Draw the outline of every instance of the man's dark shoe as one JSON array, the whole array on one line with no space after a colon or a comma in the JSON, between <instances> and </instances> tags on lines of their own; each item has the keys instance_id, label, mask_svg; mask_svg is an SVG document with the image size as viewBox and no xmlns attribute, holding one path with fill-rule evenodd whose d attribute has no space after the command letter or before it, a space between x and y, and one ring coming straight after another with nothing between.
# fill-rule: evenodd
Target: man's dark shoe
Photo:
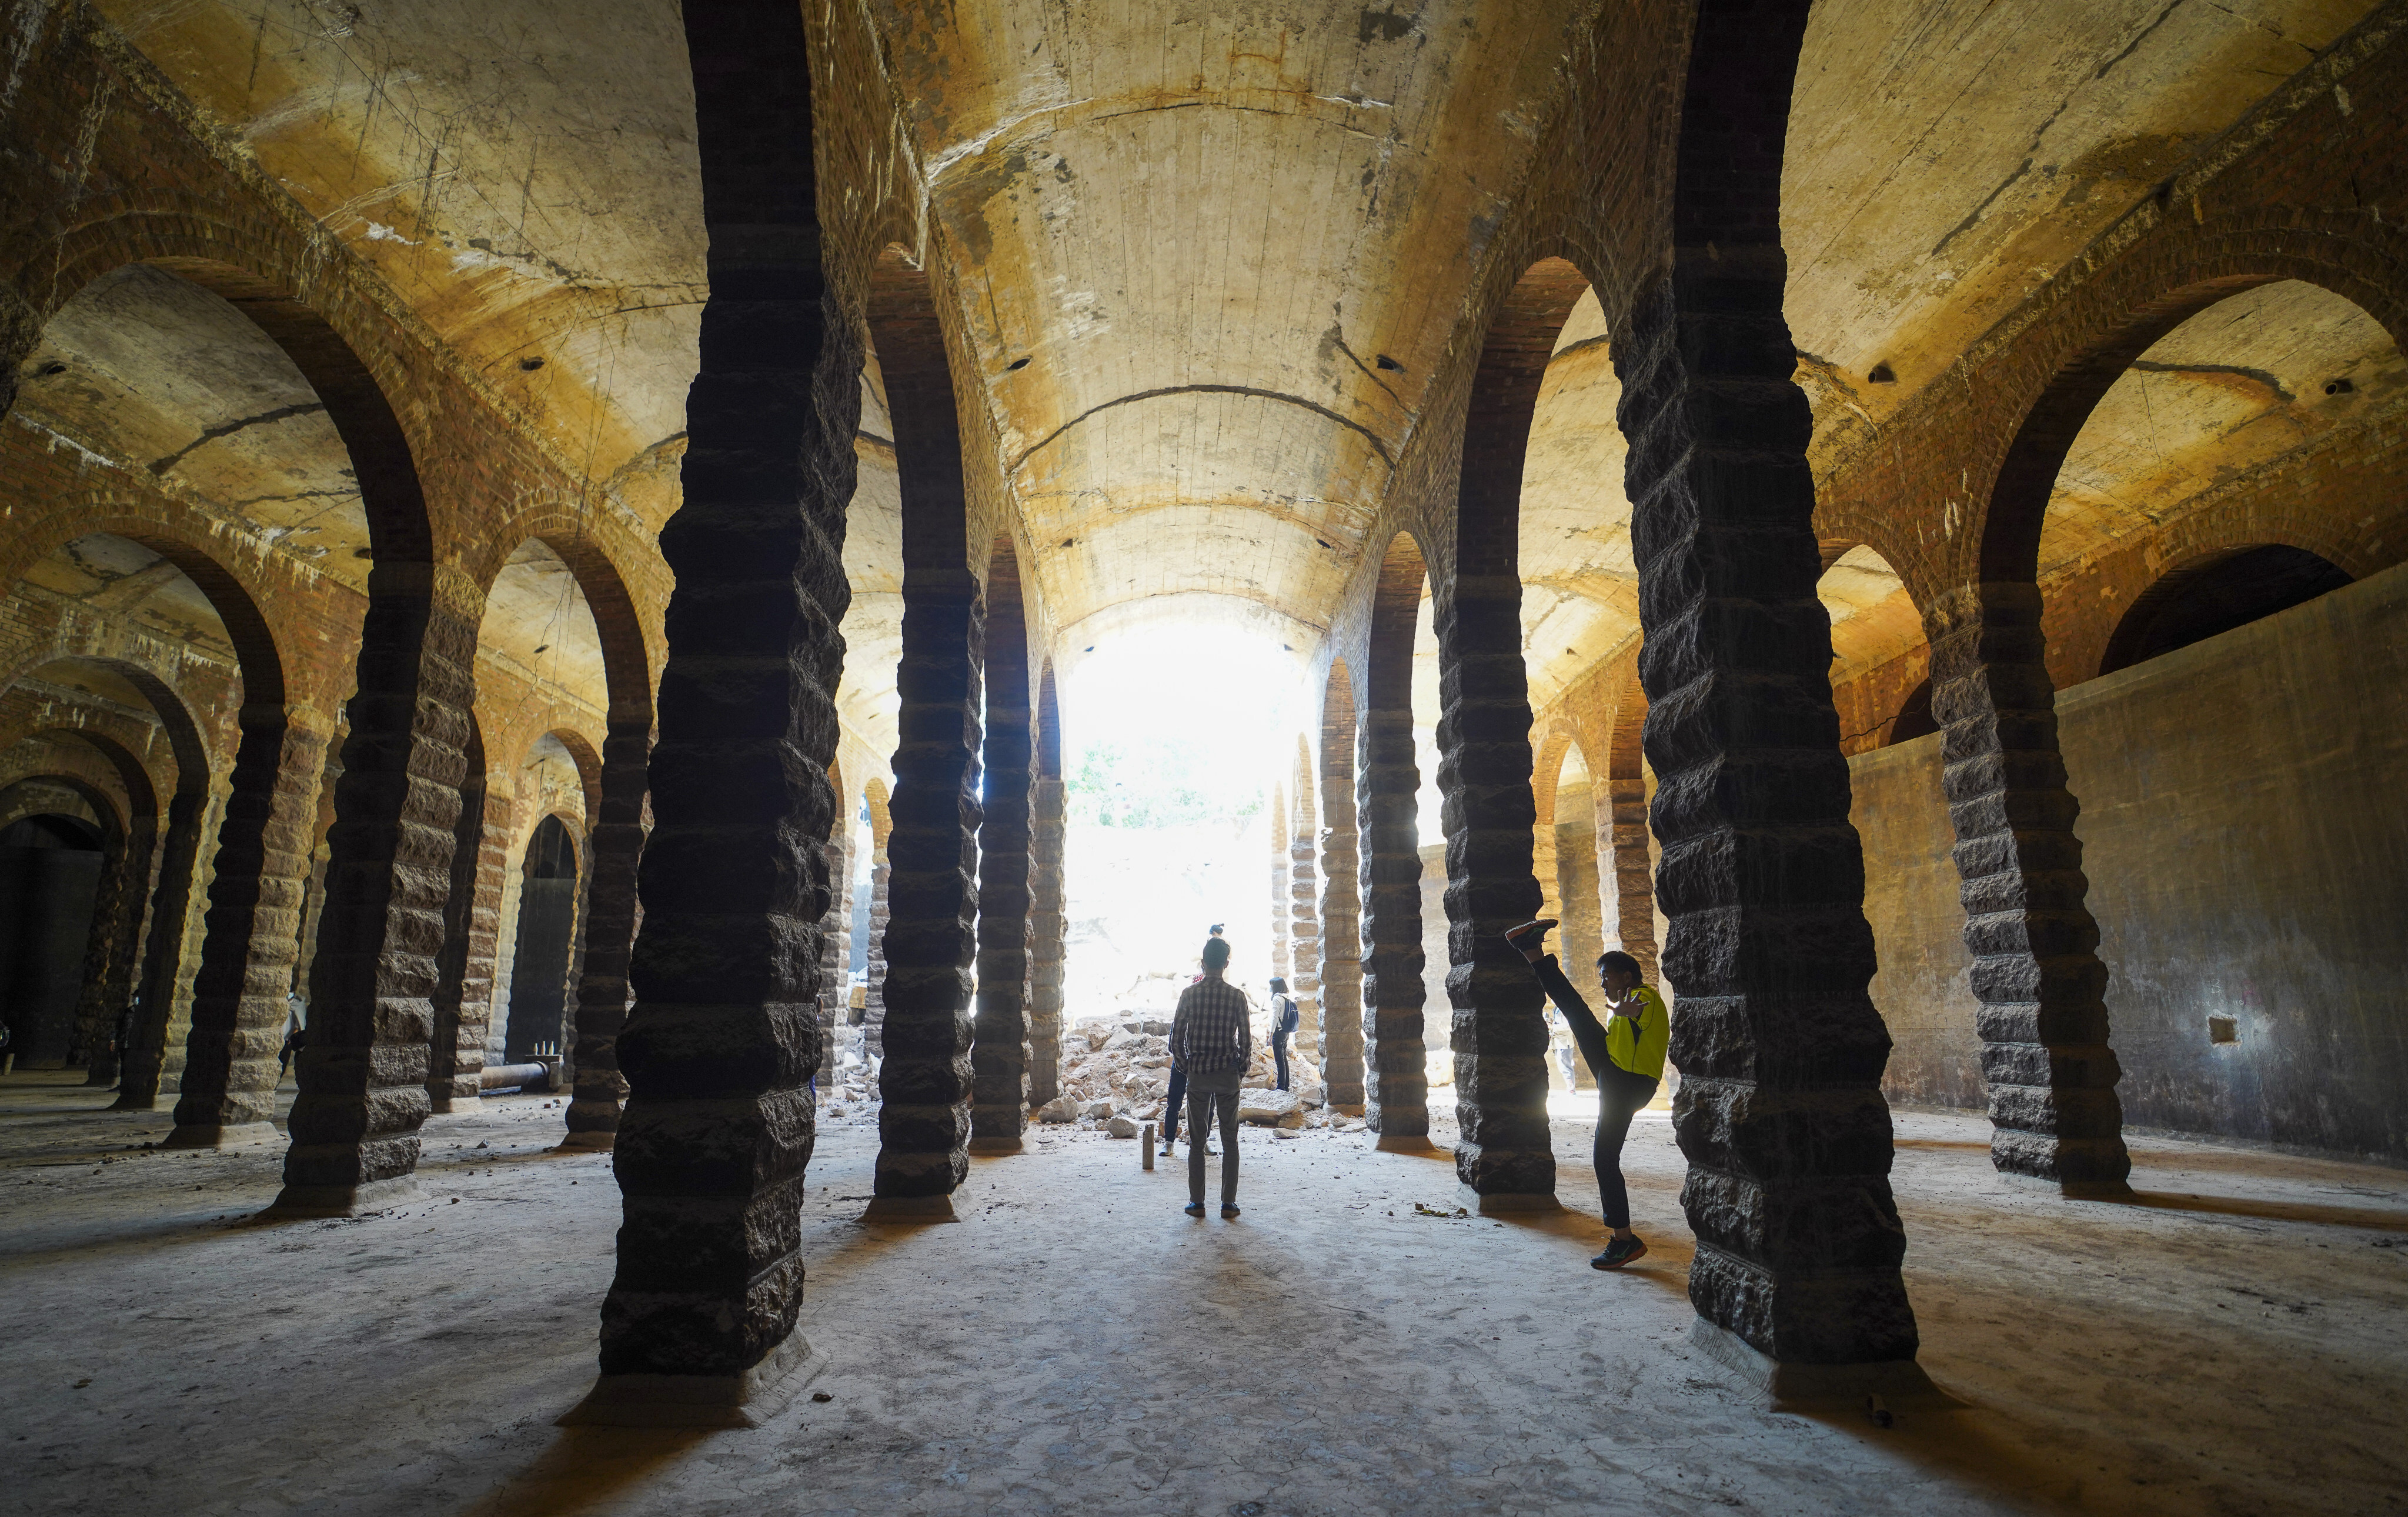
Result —
<instances>
[{"instance_id":1,"label":"man's dark shoe","mask_svg":"<svg viewBox=\"0 0 2408 1517\"><path fill-rule=\"evenodd\" d=\"M1182 1208L1187 1215L1200 1218L1205 1215L1205 1208L1201 1203L1191 1202Z\"/></svg>"},{"instance_id":2,"label":"man's dark shoe","mask_svg":"<svg viewBox=\"0 0 2408 1517\"><path fill-rule=\"evenodd\" d=\"M1234 1218L1240 1215L1241 1208L1234 1203L1226 1203L1220 1207L1220 1214L1223 1219Z\"/></svg>"},{"instance_id":3,"label":"man's dark shoe","mask_svg":"<svg viewBox=\"0 0 2408 1517\"><path fill-rule=\"evenodd\" d=\"M1648 1251L1646 1244L1635 1235L1612 1240L1606 1250L1592 1259L1591 1267L1600 1270L1619 1269L1645 1255Z\"/></svg>"}]
</instances>

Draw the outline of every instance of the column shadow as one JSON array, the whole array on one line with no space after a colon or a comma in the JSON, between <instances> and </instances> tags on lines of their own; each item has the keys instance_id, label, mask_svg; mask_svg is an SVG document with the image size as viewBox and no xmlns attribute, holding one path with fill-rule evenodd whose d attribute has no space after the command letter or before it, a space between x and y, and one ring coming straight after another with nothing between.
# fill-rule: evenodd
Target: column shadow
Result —
<instances>
[{"instance_id":1,"label":"column shadow","mask_svg":"<svg viewBox=\"0 0 2408 1517\"><path fill-rule=\"evenodd\" d=\"M463 1517L592 1517L605 1512L662 1510L655 1495L639 1489L651 1479L695 1452L722 1430L579 1427L557 1430L551 1444L529 1464L463 1510Z\"/></svg>"}]
</instances>

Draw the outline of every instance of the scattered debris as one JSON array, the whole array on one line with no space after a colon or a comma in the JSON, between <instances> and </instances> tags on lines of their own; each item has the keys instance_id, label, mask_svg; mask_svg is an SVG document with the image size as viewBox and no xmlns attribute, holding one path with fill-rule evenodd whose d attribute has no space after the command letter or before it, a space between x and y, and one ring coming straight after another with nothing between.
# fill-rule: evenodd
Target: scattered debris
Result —
<instances>
[{"instance_id":1,"label":"scattered debris","mask_svg":"<svg viewBox=\"0 0 2408 1517\"><path fill-rule=\"evenodd\" d=\"M812 1393L810 1399L816 1403L830 1403L834 1398L831 1393L822 1391Z\"/></svg>"},{"instance_id":2,"label":"scattered debris","mask_svg":"<svg viewBox=\"0 0 2408 1517\"><path fill-rule=\"evenodd\" d=\"M1458 1207L1451 1211L1438 1207L1434 1207L1416 1201L1413 1205L1413 1212L1418 1215L1444 1219L1461 1219L1469 1217L1468 1208Z\"/></svg>"}]
</instances>

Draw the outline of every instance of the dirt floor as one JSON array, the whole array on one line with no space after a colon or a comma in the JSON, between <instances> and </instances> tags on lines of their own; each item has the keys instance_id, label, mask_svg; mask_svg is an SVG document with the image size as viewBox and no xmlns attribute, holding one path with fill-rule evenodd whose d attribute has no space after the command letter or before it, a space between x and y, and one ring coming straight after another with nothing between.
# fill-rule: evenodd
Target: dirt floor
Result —
<instances>
[{"instance_id":1,"label":"dirt floor","mask_svg":"<svg viewBox=\"0 0 2408 1517\"><path fill-rule=\"evenodd\" d=\"M422 1202L360 1221L249 1223L277 1191L280 1150L152 1151L167 1113L102 1114L107 1098L55 1072L0 1078L0 1420L8 1510L32 1513L1089 1513L1817 1512L2392 1512L2408 1509L2408 1173L2168 1141L2136 1143L2137 1205L2068 1201L1997 1179L1977 1118L1902 1114L1897 1179L1926 1368L1969 1409L1906 1415L1885 1430L1861 1414L1770 1414L1689 1344L1679 1155L1660 1117L1633 1133L1633 1204L1652 1256L1619 1277L1585 1266L1601 1238L1582 1123L1556 1124L1566 1215L1539 1223L1420 1216L1459 1205L1449 1161L1370 1152L1367 1134L1244 1134L1241 1220L1185 1218L1183 1163L1141 1172L1135 1142L1041 1132L1023 1155L973 1159L960 1225L863 1226L875 1130L834 1124L821 1137L803 1233L810 1275L802 1327L823 1361L807 1394L758 1432L642 1433L552 1425L588 1387L618 1208L606 1155L552 1153L561 1111L545 1097L502 1097L428 1130Z\"/></svg>"}]
</instances>

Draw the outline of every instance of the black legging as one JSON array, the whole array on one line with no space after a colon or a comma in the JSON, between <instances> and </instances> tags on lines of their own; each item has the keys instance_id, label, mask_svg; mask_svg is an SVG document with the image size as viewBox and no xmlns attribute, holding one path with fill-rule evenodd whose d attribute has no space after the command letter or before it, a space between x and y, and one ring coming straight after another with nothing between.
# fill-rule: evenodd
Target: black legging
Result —
<instances>
[{"instance_id":1,"label":"black legging","mask_svg":"<svg viewBox=\"0 0 2408 1517\"><path fill-rule=\"evenodd\" d=\"M1162 1140L1167 1148L1175 1139L1184 1104L1186 1085L1185 1070L1174 1066L1170 1075L1167 1103L1163 1117Z\"/></svg>"},{"instance_id":2,"label":"black legging","mask_svg":"<svg viewBox=\"0 0 2408 1517\"><path fill-rule=\"evenodd\" d=\"M1653 1099L1659 1083L1609 1063L1595 1071L1601 1109L1592 1149L1605 1223L1611 1228L1625 1229L1630 1225L1627 1186L1619 1166L1620 1156L1633 1116Z\"/></svg>"},{"instance_id":3,"label":"black legging","mask_svg":"<svg viewBox=\"0 0 2408 1517\"><path fill-rule=\"evenodd\" d=\"M1276 1089L1284 1091L1290 1089L1289 1033L1283 1028L1272 1034L1271 1043L1276 1063Z\"/></svg>"},{"instance_id":4,"label":"black legging","mask_svg":"<svg viewBox=\"0 0 2408 1517\"><path fill-rule=\"evenodd\" d=\"M1604 1029L1561 972L1555 957L1550 955L1533 962L1532 968L1552 1000L1564 1014L1599 1090L1599 1119L1592 1149L1605 1223L1617 1230L1630 1226L1626 1184L1618 1163L1632 1117L1654 1098L1659 1081L1624 1070L1611 1061Z\"/></svg>"}]
</instances>

